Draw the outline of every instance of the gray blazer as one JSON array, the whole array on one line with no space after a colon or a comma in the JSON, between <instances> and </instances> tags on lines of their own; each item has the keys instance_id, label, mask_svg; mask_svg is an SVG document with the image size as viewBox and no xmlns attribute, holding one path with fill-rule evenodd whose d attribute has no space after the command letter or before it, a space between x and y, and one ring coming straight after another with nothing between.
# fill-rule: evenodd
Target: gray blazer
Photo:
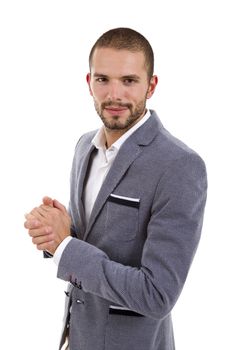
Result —
<instances>
[{"instance_id":1,"label":"gray blazer","mask_svg":"<svg viewBox=\"0 0 233 350\"><path fill-rule=\"evenodd\" d=\"M82 196L89 165L95 149L91 142L95 132L88 133L81 137L76 148L71 175L70 212L73 224L72 231L73 238L63 252L58 269L58 278L69 281L64 322L64 330L69 318L70 350L175 350L171 317L170 313L180 295L199 241L202 226L207 187L206 172L204 162L197 154L165 130L155 112L151 110L152 116L127 139L120 149L97 197L88 225L85 224Z\"/></svg>"}]
</instances>

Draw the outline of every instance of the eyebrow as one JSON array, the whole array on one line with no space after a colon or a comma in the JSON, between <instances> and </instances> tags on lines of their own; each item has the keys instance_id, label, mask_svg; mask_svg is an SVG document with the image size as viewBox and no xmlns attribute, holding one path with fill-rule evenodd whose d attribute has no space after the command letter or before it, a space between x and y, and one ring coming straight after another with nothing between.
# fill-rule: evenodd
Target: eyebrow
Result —
<instances>
[{"instance_id":1,"label":"eyebrow","mask_svg":"<svg viewBox=\"0 0 233 350\"><path fill-rule=\"evenodd\" d=\"M130 75L126 75L119 78L124 79L129 79L140 80L140 77L138 75L134 74L128 74ZM108 78L108 76L104 74L98 73L94 73L93 76L95 77L99 77Z\"/></svg>"},{"instance_id":2,"label":"eyebrow","mask_svg":"<svg viewBox=\"0 0 233 350\"><path fill-rule=\"evenodd\" d=\"M131 75L127 75L122 77L123 79L127 79L140 80L140 77L138 75L134 74L129 74Z\"/></svg>"},{"instance_id":3,"label":"eyebrow","mask_svg":"<svg viewBox=\"0 0 233 350\"><path fill-rule=\"evenodd\" d=\"M99 73L94 73L93 76L96 77L103 77L107 78L109 76Z\"/></svg>"}]
</instances>

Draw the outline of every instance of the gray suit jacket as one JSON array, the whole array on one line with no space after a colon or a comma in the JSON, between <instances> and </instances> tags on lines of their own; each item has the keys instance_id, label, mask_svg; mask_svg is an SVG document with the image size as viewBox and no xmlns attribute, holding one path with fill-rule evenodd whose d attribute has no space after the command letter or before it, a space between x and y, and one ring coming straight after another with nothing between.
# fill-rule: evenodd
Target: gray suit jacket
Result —
<instances>
[{"instance_id":1,"label":"gray suit jacket","mask_svg":"<svg viewBox=\"0 0 233 350\"><path fill-rule=\"evenodd\" d=\"M85 224L82 196L89 165L95 150L91 142L95 132L85 134L78 142L75 153L71 176L70 212L73 224L72 229L73 238L63 252L58 269L58 277L66 281L70 281L67 295L65 321L71 304L70 326L70 350L175 350L170 313L180 294L185 281L199 241L202 225L207 186L206 172L204 162L196 153L166 131L155 113L151 110L152 116L128 138L122 146L98 194L88 225Z\"/></svg>"}]
</instances>

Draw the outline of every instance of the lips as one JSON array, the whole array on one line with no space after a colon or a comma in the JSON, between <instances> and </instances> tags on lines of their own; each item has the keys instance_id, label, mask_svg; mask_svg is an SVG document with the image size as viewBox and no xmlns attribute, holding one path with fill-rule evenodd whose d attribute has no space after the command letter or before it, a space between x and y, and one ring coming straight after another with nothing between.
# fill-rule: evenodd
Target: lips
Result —
<instances>
[{"instance_id":1,"label":"lips","mask_svg":"<svg viewBox=\"0 0 233 350\"><path fill-rule=\"evenodd\" d=\"M105 107L106 110L110 113L120 113L125 111L129 108L125 107Z\"/></svg>"}]
</instances>

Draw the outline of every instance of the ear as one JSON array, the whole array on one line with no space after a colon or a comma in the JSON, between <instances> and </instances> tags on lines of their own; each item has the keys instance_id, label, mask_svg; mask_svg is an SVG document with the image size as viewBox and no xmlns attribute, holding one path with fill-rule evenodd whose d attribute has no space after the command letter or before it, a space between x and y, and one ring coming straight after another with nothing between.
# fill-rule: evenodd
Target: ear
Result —
<instances>
[{"instance_id":1,"label":"ear","mask_svg":"<svg viewBox=\"0 0 233 350\"><path fill-rule=\"evenodd\" d=\"M90 84L91 80L91 73L89 73L86 75L86 79L89 89L90 95L93 96Z\"/></svg>"},{"instance_id":2,"label":"ear","mask_svg":"<svg viewBox=\"0 0 233 350\"><path fill-rule=\"evenodd\" d=\"M147 99L149 99L153 94L155 90L156 86L158 82L158 77L155 75L154 74L150 80L149 87L147 93Z\"/></svg>"}]
</instances>

